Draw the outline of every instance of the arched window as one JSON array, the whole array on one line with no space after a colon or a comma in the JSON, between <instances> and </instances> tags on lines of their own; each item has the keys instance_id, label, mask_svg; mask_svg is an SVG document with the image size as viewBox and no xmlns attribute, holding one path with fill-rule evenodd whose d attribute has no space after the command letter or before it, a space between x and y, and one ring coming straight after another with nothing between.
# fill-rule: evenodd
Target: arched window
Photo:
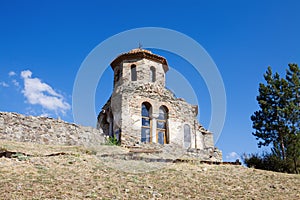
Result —
<instances>
[{"instance_id":1,"label":"arched window","mask_svg":"<svg viewBox=\"0 0 300 200\"><path fill-rule=\"evenodd\" d=\"M131 80L133 81L137 81L137 76L136 65L132 64L134 65L131 65Z\"/></svg>"},{"instance_id":2,"label":"arched window","mask_svg":"<svg viewBox=\"0 0 300 200\"><path fill-rule=\"evenodd\" d=\"M191 145L191 135L190 126L187 124L185 124L184 127L184 148L186 148L186 149L190 147Z\"/></svg>"},{"instance_id":3,"label":"arched window","mask_svg":"<svg viewBox=\"0 0 300 200\"><path fill-rule=\"evenodd\" d=\"M142 108L141 112L142 118L142 123L141 138L141 142L150 143L151 141L151 124L150 113L152 109L151 108L151 104L147 102L143 102L145 103L142 103Z\"/></svg>"},{"instance_id":4,"label":"arched window","mask_svg":"<svg viewBox=\"0 0 300 200\"><path fill-rule=\"evenodd\" d=\"M157 81L156 80L156 71L155 67L151 66L150 69L150 80L153 82Z\"/></svg>"},{"instance_id":5,"label":"arched window","mask_svg":"<svg viewBox=\"0 0 300 200\"><path fill-rule=\"evenodd\" d=\"M168 109L164 106L160 106L159 111L159 115L157 119L157 142L161 144L166 144L168 140L167 137L167 125L168 113Z\"/></svg>"}]
</instances>

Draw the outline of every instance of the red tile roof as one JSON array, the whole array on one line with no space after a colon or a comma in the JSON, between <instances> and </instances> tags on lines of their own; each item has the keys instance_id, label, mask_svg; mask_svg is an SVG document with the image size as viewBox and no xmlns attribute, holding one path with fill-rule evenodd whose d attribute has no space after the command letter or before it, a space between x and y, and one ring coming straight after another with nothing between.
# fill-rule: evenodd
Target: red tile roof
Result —
<instances>
[{"instance_id":1,"label":"red tile roof","mask_svg":"<svg viewBox=\"0 0 300 200\"><path fill-rule=\"evenodd\" d=\"M113 70L114 70L115 67L124 60L137 59L141 58L139 59L145 58L163 64L163 65L165 72L168 71L168 66L167 61L164 57L154 54L150 51L145 49L137 48L135 49L133 49L128 52L121 54L110 63L112 64L110 64Z\"/></svg>"}]
</instances>

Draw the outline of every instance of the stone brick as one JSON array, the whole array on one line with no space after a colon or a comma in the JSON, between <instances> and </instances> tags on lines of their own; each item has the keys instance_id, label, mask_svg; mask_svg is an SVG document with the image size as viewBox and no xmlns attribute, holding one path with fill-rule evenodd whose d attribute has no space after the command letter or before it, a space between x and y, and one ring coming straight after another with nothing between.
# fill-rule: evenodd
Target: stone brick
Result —
<instances>
[{"instance_id":1,"label":"stone brick","mask_svg":"<svg viewBox=\"0 0 300 200\"><path fill-rule=\"evenodd\" d=\"M96 129L89 127L85 127L65 122L64 121L51 118L41 117L25 116L20 114L14 113L4 112L0 112L0 139L23 142L32 142L42 144L65 145L72 145L95 146L100 145L105 143L104 137L101 130Z\"/></svg>"}]
</instances>

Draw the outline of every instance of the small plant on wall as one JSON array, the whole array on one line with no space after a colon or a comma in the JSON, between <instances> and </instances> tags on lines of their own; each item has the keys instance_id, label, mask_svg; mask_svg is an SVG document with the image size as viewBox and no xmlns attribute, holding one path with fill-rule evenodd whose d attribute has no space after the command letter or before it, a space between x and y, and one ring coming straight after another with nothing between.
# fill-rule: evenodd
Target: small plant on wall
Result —
<instances>
[{"instance_id":1,"label":"small plant on wall","mask_svg":"<svg viewBox=\"0 0 300 200\"><path fill-rule=\"evenodd\" d=\"M111 136L107 136L106 139L106 145L120 145L120 141L118 140L116 136L110 137Z\"/></svg>"}]
</instances>

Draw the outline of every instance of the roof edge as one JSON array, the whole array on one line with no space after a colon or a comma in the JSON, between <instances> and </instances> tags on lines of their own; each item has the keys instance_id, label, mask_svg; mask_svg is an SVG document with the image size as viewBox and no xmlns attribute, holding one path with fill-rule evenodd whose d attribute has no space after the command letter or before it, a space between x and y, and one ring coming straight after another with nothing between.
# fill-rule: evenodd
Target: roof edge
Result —
<instances>
[{"instance_id":1,"label":"roof edge","mask_svg":"<svg viewBox=\"0 0 300 200\"><path fill-rule=\"evenodd\" d=\"M165 72L168 71L168 65L167 60L163 57L152 53L151 51L142 49L134 49L126 53L121 54L110 63L112 64L110 64L113 70L114 70L114 68L124 60L133 59L142 59L144 58L158 62L162 64Z\"/></svg>"}]
</instances>

